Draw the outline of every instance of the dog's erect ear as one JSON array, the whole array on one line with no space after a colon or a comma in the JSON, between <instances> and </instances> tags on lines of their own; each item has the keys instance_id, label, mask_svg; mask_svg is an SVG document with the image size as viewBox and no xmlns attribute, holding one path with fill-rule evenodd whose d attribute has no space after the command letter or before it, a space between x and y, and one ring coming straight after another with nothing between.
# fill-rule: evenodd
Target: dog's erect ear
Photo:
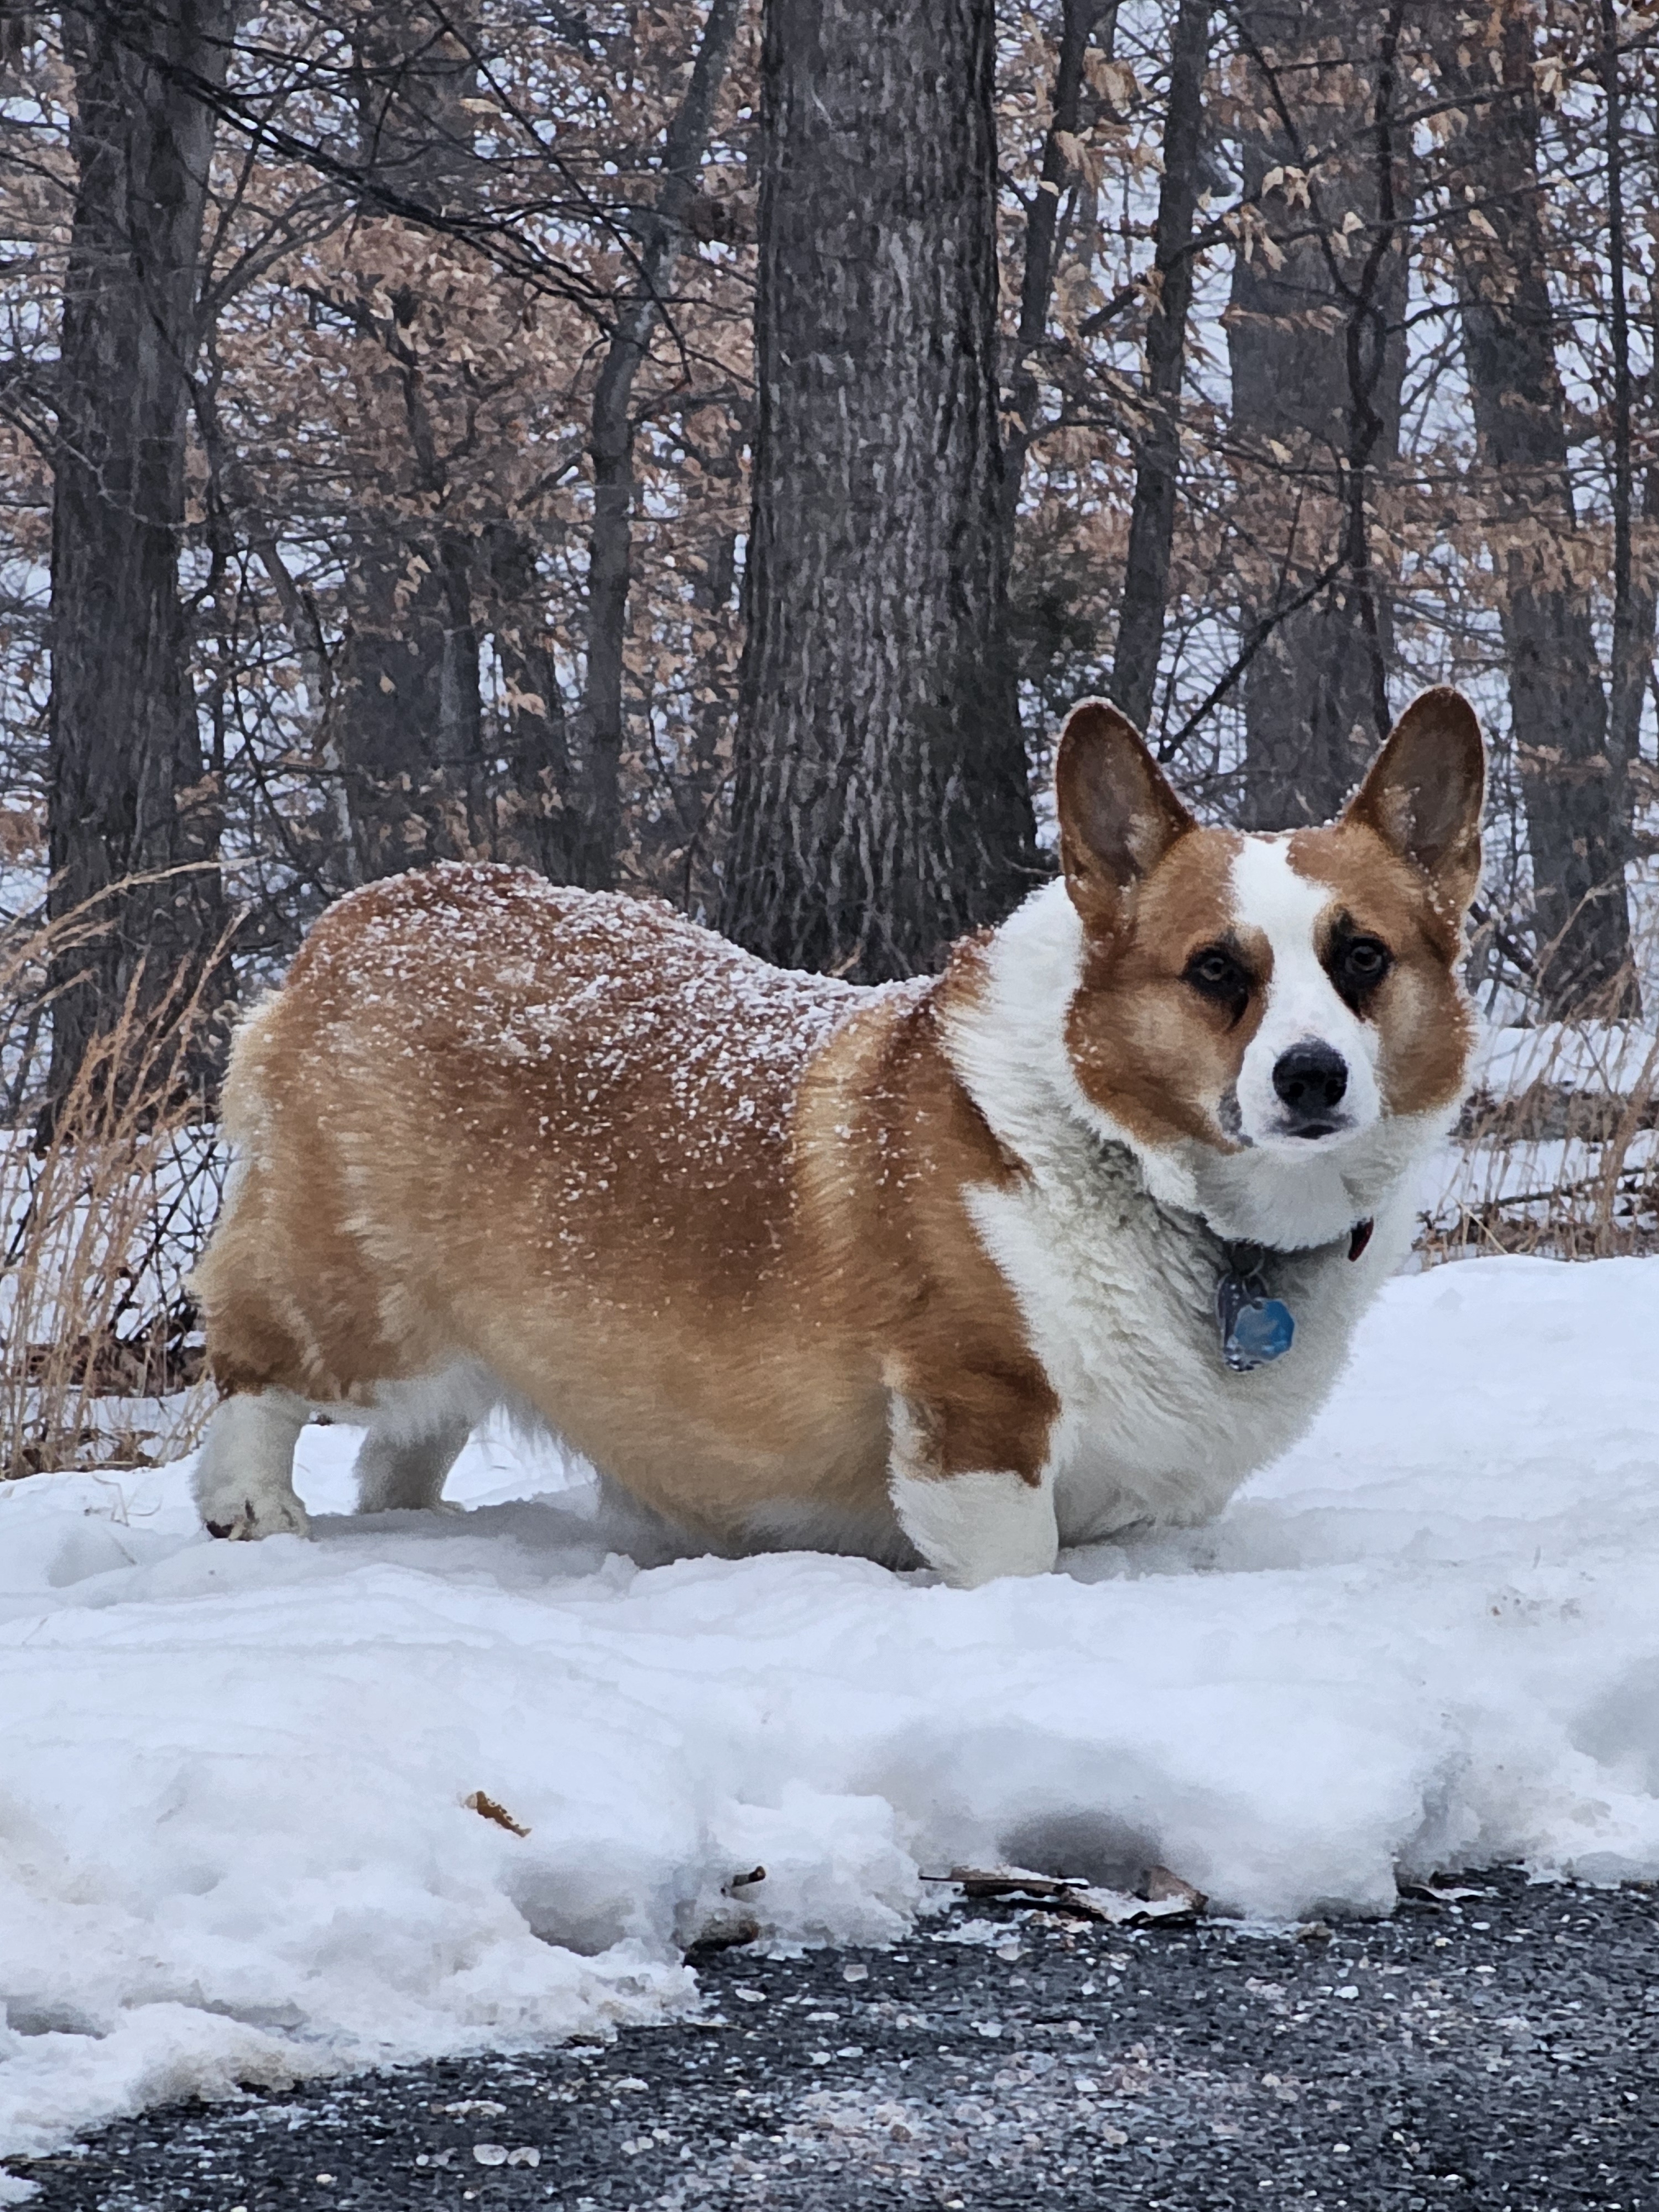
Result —
<instances>
[{"instance_id":1,"label":"dog's erect ear","mask_svg":"<svg viewBox=\"0 0 1659 2212\"><path fill-rule=\"evenodd\" d=\"M1346 819L1368 826L1431 881L1442 898L1462 913L1478 886L1481 862L1480 825L1485 786L1485 750L1476 714L1466 699L1455 690L1442 687L1424 691L1403 712L1349 808Z\"/></svg>"},{"instance_id":2,"label":"dog's erect ear","mask_svg":"<svg viewBox=\"0 0 1659 2212\"><path fill-rule=\"evenodd\" d=\"M1063 871L1070 896L1084 919L1110 922L1120 912L1124 894L1153 869L1194 823L1152 758L1138 731L1115 706L1091 699L1074 707L1062 733L1056 763L1056 795Z\"/></svg>"}]
</instances>

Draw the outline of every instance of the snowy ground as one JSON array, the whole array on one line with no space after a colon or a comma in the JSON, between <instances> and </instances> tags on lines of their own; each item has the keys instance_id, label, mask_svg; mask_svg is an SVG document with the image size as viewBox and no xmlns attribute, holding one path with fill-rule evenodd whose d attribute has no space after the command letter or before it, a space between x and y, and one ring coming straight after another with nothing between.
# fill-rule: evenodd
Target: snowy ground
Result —
<instances>
[{"instance_id":1,"label":"snowy ground","mask_svg":"<svg viewBox=\"0 0 1659 2212\"><path fill-rule=\"evenodd\" d=\"M925 1893L919 1874L1000 1856L1117 1879L1160 1860L1203 1887L1224 1911L1268 1917L1389 1906L1396 1873L1514 1859L1598 1879L1659 1874L1659 1265L1496 1260L1398 1280L1363 1335L1355 1371L1311 1437L1209 1529L1072 1554L1061 1576L958 1594L865 1564L802 1555L641 1569L608 1548L588 1491L556 1462L492 1437L473 1446L451 1487L466 1516L322 1521L314 1543L213 1544L196 1533L182 1471L40 1478L0 1490L0 2153L36 2151L106 2116L181 2093L659 2019L697 2001L676 1949L720 1911L728 1880L765 1865L745 1904L779 1942L879 1942L904 1928ZM349 1503L349 1431L307 1433L301 1486L314 1513ZM466 1806L481 1790L531 1832L520 1838Z\"/></svg>"}]
</instances>

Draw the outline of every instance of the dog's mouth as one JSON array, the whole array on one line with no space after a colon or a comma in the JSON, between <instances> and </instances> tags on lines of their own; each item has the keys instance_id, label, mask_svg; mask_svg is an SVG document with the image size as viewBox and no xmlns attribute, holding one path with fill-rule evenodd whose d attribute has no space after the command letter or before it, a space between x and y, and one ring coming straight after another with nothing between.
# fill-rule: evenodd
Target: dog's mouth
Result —
<instances>
[{"instance_id":1,"label":"dog's mouth","mask_svg":"<svg viewBox=\"0 0 1659 2212\"><path fill-rule=\"evenodd\" d=\"M1353 1135L1362 1126L1356 1115L1340 1111L1307 1115L1285 1114L1253 1132L1247 1125L1236 1086L1224 1093L1218 1103L1214 1119L1227 1144L1245 1150L1265 1147L1273 1151L1297 1153L1304 1146Z\"/></svg>"},{"instance_id":2,"label":"dog's mouth","mask_svg":"<svg viewBox=\"0 0 1659 2212\"><path fill-rule=\"evenodd\" d=\"M1264 1142L1282 1152L1296 1152L1309 1146L1324 1143L1353 1135L1360 1125L1352 1115L1337 1114L1307 1118L1286 1116L1263 1132L1257 1142Z\"/></svg>"}]
</instances>

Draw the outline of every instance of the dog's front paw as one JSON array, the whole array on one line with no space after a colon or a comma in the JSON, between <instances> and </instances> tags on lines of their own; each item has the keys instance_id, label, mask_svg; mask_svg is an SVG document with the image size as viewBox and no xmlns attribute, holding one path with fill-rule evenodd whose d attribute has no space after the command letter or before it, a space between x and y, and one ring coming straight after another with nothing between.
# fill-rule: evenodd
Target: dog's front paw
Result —
<instances>
[{"instance_id":1,"label":"dog's front paw","mask_svg":"<svg viewBox=\"0 0 1659 2212\"><path fill-rule=\"evenodd\" d=\"M203 1510L203 1524L210 1536L233 1540L254 1541L276 1534L291 1534L305 1538L310 1532L309 1516L299 1498L290 1492L285 1495L246 1495L238 1500L218 1501Z\"/></svg>"}]
</instances>

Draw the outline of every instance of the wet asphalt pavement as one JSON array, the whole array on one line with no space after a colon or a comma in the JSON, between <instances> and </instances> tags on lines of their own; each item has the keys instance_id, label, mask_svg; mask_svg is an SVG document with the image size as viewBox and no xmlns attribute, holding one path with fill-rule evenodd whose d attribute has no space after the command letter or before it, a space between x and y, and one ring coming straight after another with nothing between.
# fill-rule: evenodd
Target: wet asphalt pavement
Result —
<instances>
[{"instance_id":1,"label":"wet asphalt pavement","mask_svg":"<svg viewBox=\"0 0 1659 2212\"><path fill-rule=\"evenodd\" d=\"M1248 2206L1407 2212L1435 2206L1659 2212L1659 1893L1536 1886L1508 1873L1470 1879L1480 1894L1438 1904L1404 1901L1393 1920L1267 1933L1214 1922L1127 1934L1019 1905L962 1906L889 1952L822 1952L787 1962L729 1949L701 1963L707 2020L528 2056L451 2062L220 2106L162 2108L100 2133L79 2155L13 2164L41 2185L34 2212L416 2212L559 2206L562 2212L703 2212L703 2208L944 2208L944 2212L1150 2208L1200 2212Z\"/></svg>"}]
</instances>

